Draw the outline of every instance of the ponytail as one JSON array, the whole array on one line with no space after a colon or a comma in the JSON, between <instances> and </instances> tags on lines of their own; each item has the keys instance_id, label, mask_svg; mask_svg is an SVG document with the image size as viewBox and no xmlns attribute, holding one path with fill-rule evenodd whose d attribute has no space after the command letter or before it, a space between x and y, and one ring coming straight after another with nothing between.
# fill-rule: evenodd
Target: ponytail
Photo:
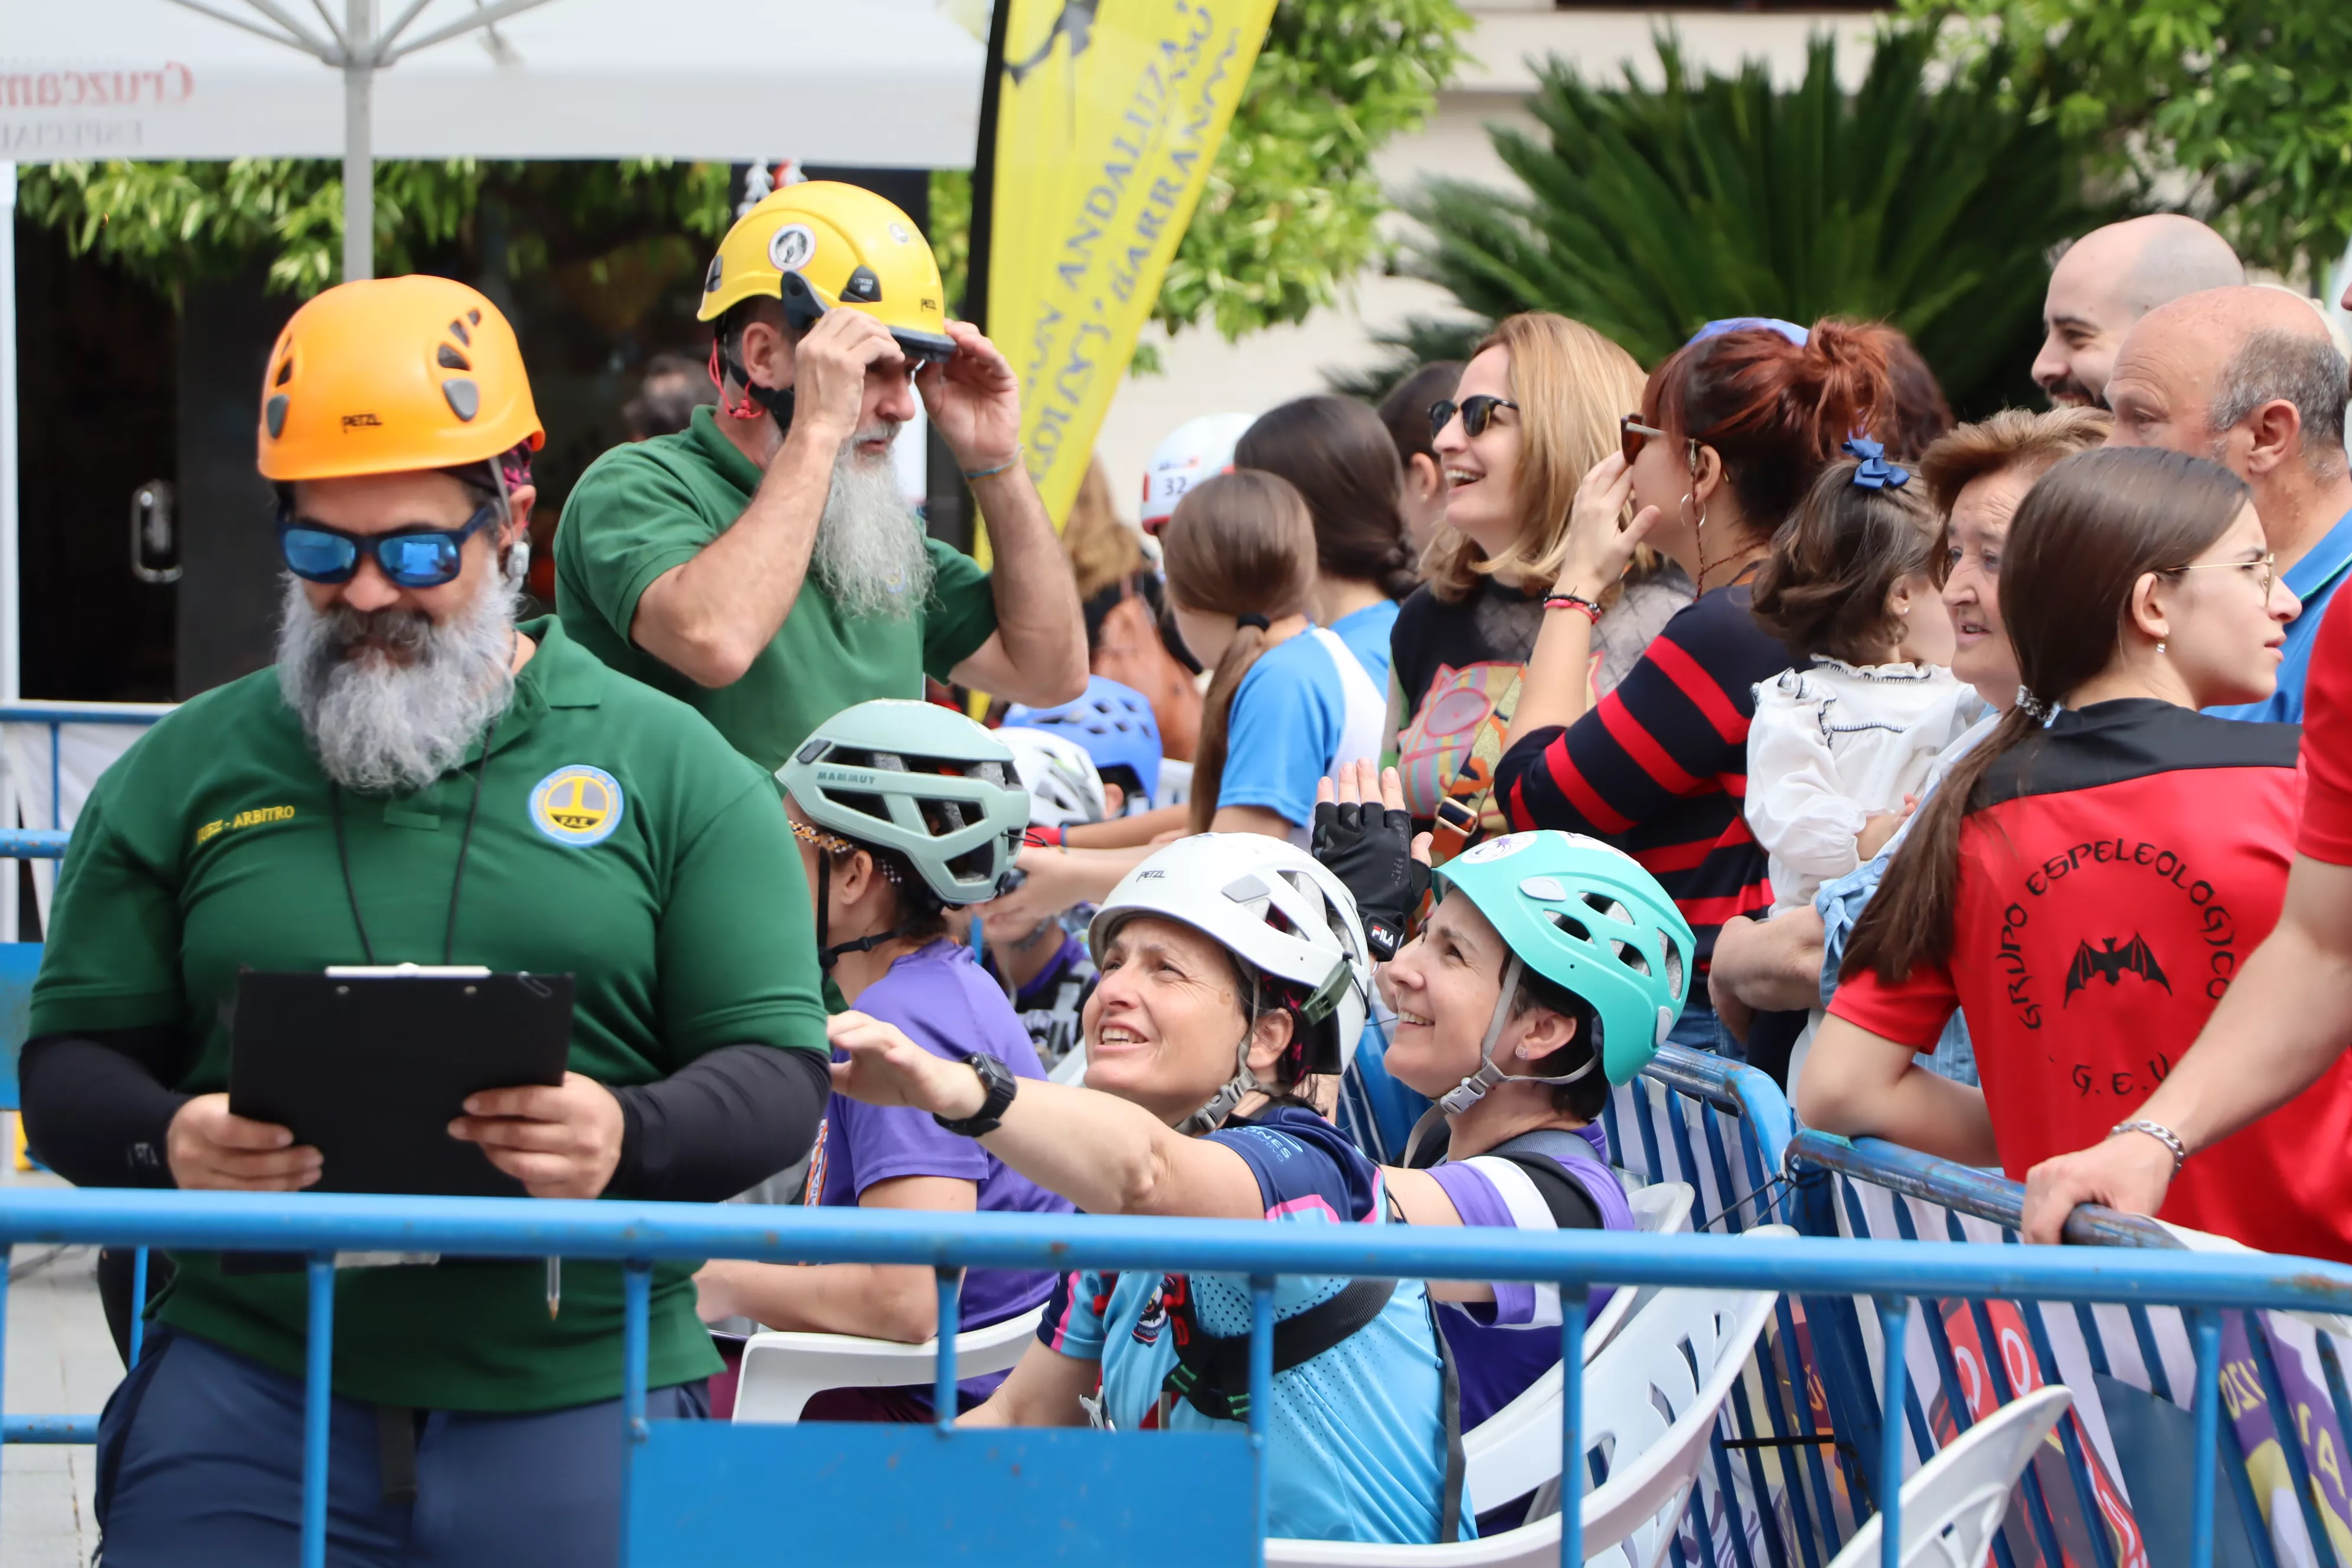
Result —
<instances>
[{"instance_id":1,"label":"ponytail","mask_svg":"<svg viewBox=\"0 0 2352 1568\"><path fill-rule=\"evenodd\" d=\"M1311 521L1314 552L1319 573L1337 581L1370 582L1391 601L1405 597L1419 583L1402 518L1403 468L1396 445L1378 413L1355 398L1318 394L1292 400L1258 417L1237 441L1233 458L1236 468L1265 471L1287 481L1304 500Z\"/></svg>"},{"instance_id":2,"label":"ponytail","mask_svg":"<svg viewBox=\"0 0 2352 1568\"><path fill-rule=\"evenodd\" d=\"M1188 611L1245 618L1217 662L1204 702L1191 787L1191 831L1206 832L1216 812L1227 752L1232 702L1244 678L1269 646L1265 623L1305 613L1312 601L1316 570L1315 531L1307 504L1291 483L1272 473L1242 468L1212 478L1188 490L1161 534L1163 564L1171 599Z\"/></svg>"}]
</instances>

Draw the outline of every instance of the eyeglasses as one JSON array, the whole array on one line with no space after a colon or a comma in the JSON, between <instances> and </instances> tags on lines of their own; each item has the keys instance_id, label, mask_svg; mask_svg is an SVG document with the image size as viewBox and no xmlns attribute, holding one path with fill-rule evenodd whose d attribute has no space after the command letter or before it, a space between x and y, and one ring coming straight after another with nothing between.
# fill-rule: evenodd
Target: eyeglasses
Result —
<instances>
[{"instance_id":1,"label":"eyeglasses","mask_svg":"<svg viewBox=\"0 0 2352 1568\"><path fill-rule=\"evenodd\" d=\"M2253 561L2197 563L2167 570L2168 574L2206 569L2233 569L2252 571L2259 596L2266 605L2275 579L2274 552L2267 552Z\"/></svg>"},{"instance_id":2,"label":"eyeglasses","mask_svg":"<svg viewBox=\"0 0 2352 1568\"><path fill-rule=\"evenodd\" d=\"M420 524L381 534L355 535L312 520L281 514L278 523L281 552L287 569L306 581L330 584L347 584L355 575L362 554L372 555L387 579L403 588L425 588L447 584L460 575L465 542L503 514L503 503L495 500L484 503L461 528L443 530Z\"/></svg>"},{"instance_id":3,"label":"eyeglasses","mask_svg":"<svg viewBox=\"0 0 2352 1568\"><path fill-rule=\"evenodd\" d=\"M1519 405L1510 400L1487 395L1475 395L1457 403L1452 400L1443 400L1432 405L1429 411L1433 441L1442 433L1458 412L1466 436L1473 439L1482 437L1491 424L1494 413L1498 407L1517 411Z\"/></svg>"},{"instance_id":4,"label":"eyeglasses","mask_svg":"<svg viewBox=\"0 0 2352 1568\"><path fill-rule=\"evenodd\" d=\"M1630 468L1648 438L1664 439L1668 433L1662 429L1642 423L1640 414L1627 414L1621 416L1621 450L1625 462Z\"/></svg>"}]
</instances>

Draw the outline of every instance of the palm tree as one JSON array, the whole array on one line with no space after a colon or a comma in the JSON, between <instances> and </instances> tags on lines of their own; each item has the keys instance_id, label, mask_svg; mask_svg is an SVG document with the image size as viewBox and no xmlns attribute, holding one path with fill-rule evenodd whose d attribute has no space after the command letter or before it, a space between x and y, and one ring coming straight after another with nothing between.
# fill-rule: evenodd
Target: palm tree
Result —
<instances>
[{"instance_id":1,"label":"palm tree","mask_svg":"<svg viewBox=\"0 0 2352 1568\"><path fill-rule=\"evenodd\" d=\"M1850 95L1838 85L1834 40L1815 37L1801 86L1777 90L1761 61L1748 61L1736 77L1692 72L1671 34L1654 40L1664 85L1589 85L1555 58L1528 105L1544 133L1495 129L1494 143L1528 194L1504 194L1454 178L1431 181L1402 204L1427 229L1411 268L1447 287L1467 310L1487 321L1528 308L1554 310L1587 321L1654 365L1710 319L1759 314L1807 321L1830 314L1890 321L1911 334L1963 416L2036 398L2029 379L2050 247L2116 215L2084 195L2078 160L2055 126L2018 108L2000 54L1935 73L1935 36L1922 27L1883 30L1864 82ZM1460 326L1418 321L1389 340L1406 353L1459 347Z\"/></svg>"}]
</instances>

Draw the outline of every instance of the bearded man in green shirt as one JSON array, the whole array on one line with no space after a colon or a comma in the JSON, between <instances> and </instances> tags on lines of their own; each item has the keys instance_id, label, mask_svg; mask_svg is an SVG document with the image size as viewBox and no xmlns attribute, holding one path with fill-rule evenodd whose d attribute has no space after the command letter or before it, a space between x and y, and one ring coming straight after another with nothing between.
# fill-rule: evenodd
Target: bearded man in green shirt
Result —
<instances>
[{"instance_id":1,"label":"bearded man in green shirt","mask_svg":"<svg viewBox=\"0 0 2352 1568\"><path fill-rule=\"evenodd\" d=\"M688 430L605 452L573 488L556 536L557 605L568 632L610 665L694 705L743 753L766 770L779 768L820 721L866 699L922 697L926 675L1031 705L1052 706L1078 697L1088 677L1083 618L1072 574L1022 458L1019 384L1005 356L968 323L947 321L932 252L904 213L879 195L848 184L811 181L778 189L732 226L708 271L700 317L716 328L710 372L722 389L721 407L697 409ZM977 499L994 553L993 574L925 533L901 495L890 453L919 395Z\"/></svg>"},{"instance_id":2,"label":"bearded man in green shirt","mask_svg":"<svg viewBox=\"0 0 2352 1568\"><path fill-rule=\"evenodd\" d=\"M197 697L158 723L101 777L77 826L60 879L20 1073L27 1136L48 1164L78 1184L289 1192L320 1183L333 1157L228 1109L230 1015L240 969L316 972L332 964L467 964L574 977L572 1035L562 1083L478 1093L446 1128L535 1195L719 1201L802 1157L828 1095L827 1048L804 879L775 784L690 710L603 666L551 620L515 622L532 497L527 457L543 440L512 330L484 296L442 278L346 283L299 310L269 355L259 417L260 470L278 484L287 584L277 667ZM456 1258L436 1266L347 1269L337 1278L329 1561L514 1568L614 1561L619 1521L622 1285L614 1265L572 1263L553 1300L542 1263ZM100 1421L97 1510L108 1564L290 1562L299 1534L306 1279L186 1253L152 1313L158 1327ZM655 1271L649 1381L655 1415L696 1415L719 1361L696 1316L690 1266Z\"/></svg>"}]
</instances>

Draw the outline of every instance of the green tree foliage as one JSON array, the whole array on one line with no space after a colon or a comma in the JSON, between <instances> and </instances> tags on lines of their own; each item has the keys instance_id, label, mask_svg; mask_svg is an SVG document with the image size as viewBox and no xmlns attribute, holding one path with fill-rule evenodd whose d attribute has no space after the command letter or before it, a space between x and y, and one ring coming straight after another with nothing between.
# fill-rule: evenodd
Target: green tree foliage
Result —
<instances>
[{"instance_id":1,"label":"green tree foliage","mask_svg":"<svg viewBox=\"0 0 2352 1568\"><path fill-rule=\"evenodd\" d=\"M2050 247L2109 216L2086 202L2061 132L2007 95L2007 57L1992 49L1943 80L1934 78L1935 36L1916 27L1883 33L1858 91L1839 88L1833 41L1815 39L1801 86L1777 90L1760 61L1732 77L1693 72L1671 36L1656 40L1664 86L1589 84L1555 58L1528 105L1543 133L1497 129L1494 143L1528 194L1502 194L1455 179L1434 180L1405 204L1428 231L1413 264L1484 321L1525 309L1552 310L1588 322L1654 365L1709 319L1752 314L1808 321L1829 314L1893 321L1917 342L1958 409L1978 411L2025 397ZM1465 334L1427 322L1409 331L1422 353L1450 346Z\"/></svg>"},{"instance_id":2,"label":"green tree foliage","mask_svg":"<svg viewBox=\"0 0 2352 1568\"><path fill-rule=\"evenodd\" d=\"M1152 317L1171 332L1207 320L1230 340L1270 325L1300 321L1315 308L1333 302L1348 281L1383 252L1375 223L1388 206L1371 167L1371 154L1393 135L1419 127L1434 105L1437 89L1467 58L1458 40L1471 23L1455 0L1281 0L1190 226L1163 280ZM932 232L950 300L961 297L967 258L971 185L968 173L934 174L931 184Z\"/></svg>"},{"instance_id":3,"label":"green tree foliage","mask_svg":"<svg viewBox=\"0 0 2352 1568\"><path fill-rule=\"evenodd\" d=\"M1957 16L1973 25L1962 32L1961 58L1980 58L1998 40L2009 40L2006 70L2014 100L2091 149L2098 170L2145 202L2161 187L2189 182L2192 207L2209 216L2251 262L2314 279L2341 254L2352 227L2352 5L2333 0L1904 0L1907 9L1931 26Z\"/></svg>"},{"instance_id":4,"label":"green tree foliage","mask_svg":"<svg viewBox=\"0 0 2352 1568\"><path fill-rule=\"evenodd\" d=\"M174 299L187 280L230 273L267 258L271 288L308 296L340 277L342 189L339 163L321 160L248 158L227 162L65 163L26 168L18 199L29 217L64 232L76 253L93 251ZM730 219L727 166L642 160L615 163L496 163L451 161L379 163L374 173L377 272L387 275L414 269L424 255L454 244L475 245L486 228L499 238L510 276L599 258L638 240L659 242L683 233L713 242Z\"/></svg>"}]
</instances>

